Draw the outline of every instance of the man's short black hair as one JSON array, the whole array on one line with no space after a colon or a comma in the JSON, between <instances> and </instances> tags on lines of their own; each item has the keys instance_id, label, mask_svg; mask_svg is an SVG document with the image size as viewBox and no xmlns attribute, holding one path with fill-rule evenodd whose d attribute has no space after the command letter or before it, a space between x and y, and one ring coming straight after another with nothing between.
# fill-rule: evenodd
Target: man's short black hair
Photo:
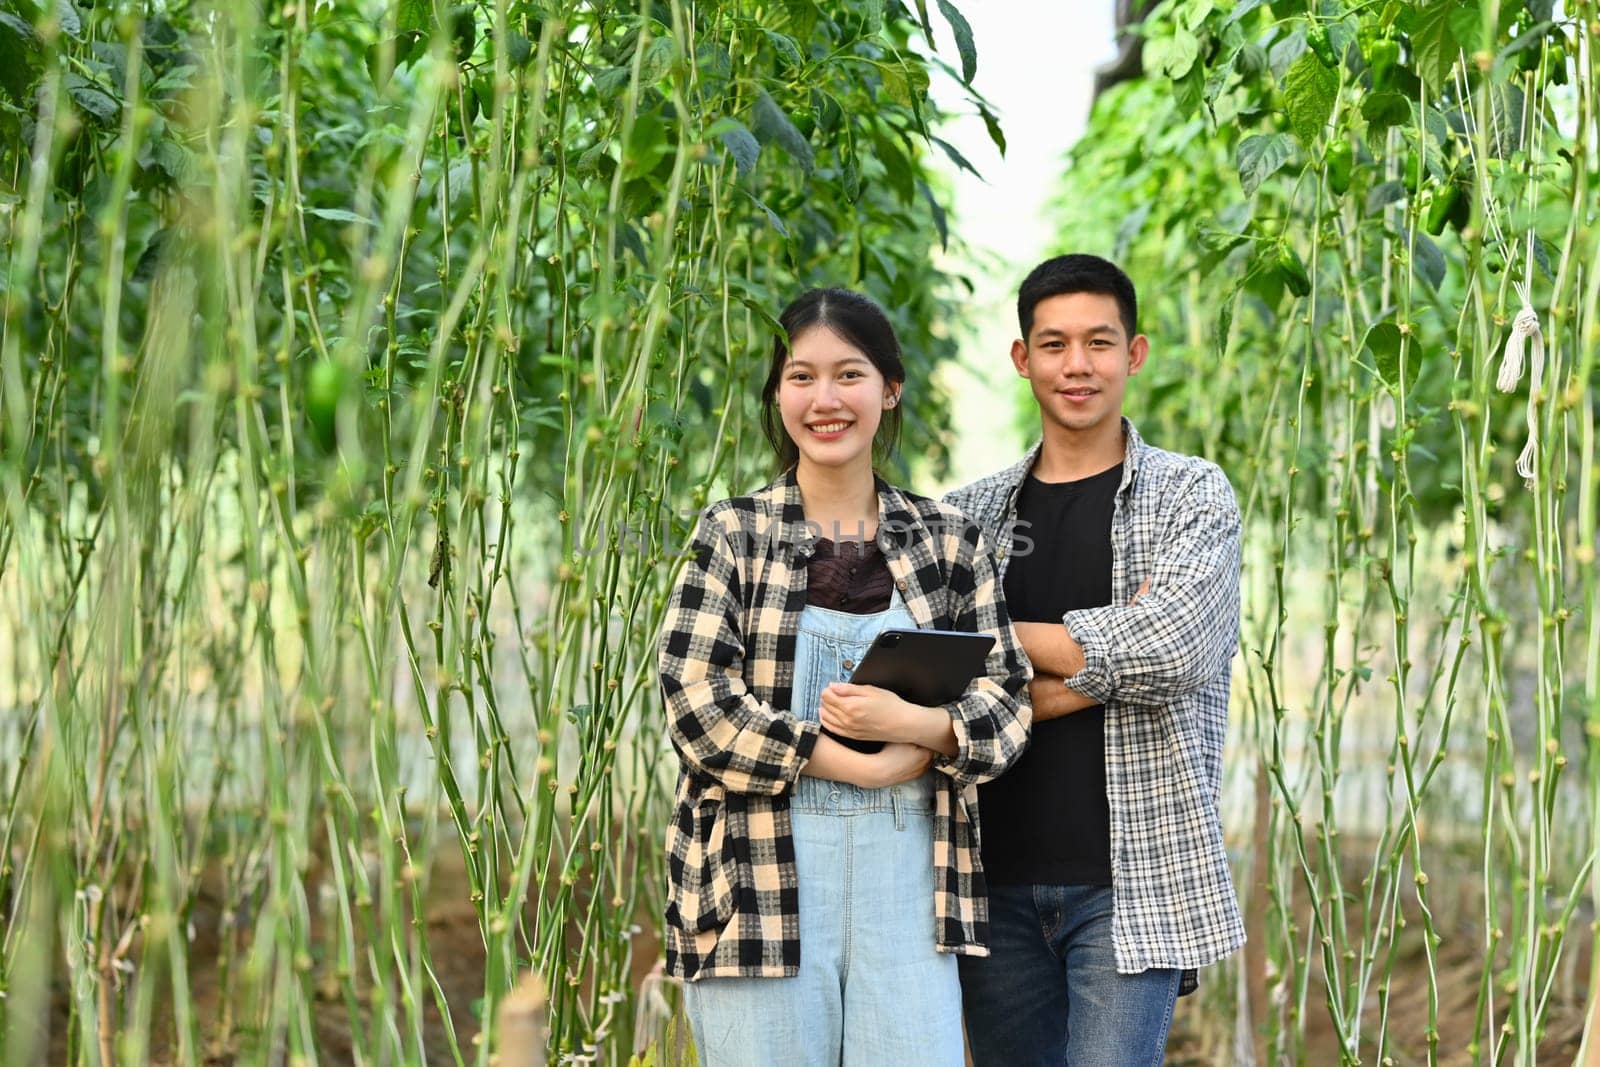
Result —
<instances>
[{"instance_id":1,"label":"man's short black hair","mask_svg":"<svg viewBox=\"0 0 1600 1067\"><path fill-rule=\"evenodd\" d=\"M1078 293L1091 293L1111 296L1116 300L1123 326L1130 341L1137 333L1137 299L1132 281L1119 267L1107 260L1090 254L1068 254L1052 258L1041 263L1032 270L1019 289L1017 308L1022 339L1026 342L1032 329L1035 308L1040 301L1059 295Z\"/></svg>"}]
</instances>

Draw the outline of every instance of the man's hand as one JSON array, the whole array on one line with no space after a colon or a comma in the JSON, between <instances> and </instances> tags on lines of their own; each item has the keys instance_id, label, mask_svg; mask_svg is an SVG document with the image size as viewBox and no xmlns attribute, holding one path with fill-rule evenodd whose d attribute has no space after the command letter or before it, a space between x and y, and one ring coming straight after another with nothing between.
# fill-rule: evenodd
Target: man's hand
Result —
<instances>
[{"instance_id":1,"label":"man's hand","mask_svg":"<svg viewBox=\"0 0 1600 1067\"><path fill-rule=\"evenodd\" d=\"M1028 685L1034 723L1047 721L1095 706L1098 702L1066 686L1064 679L1056 675L1036 673Z\"/></svg>"},{"instance_id":2,"label":"man's hand","mask_svg":"<svg viewBox=\"0 0 1600 1067\"><path fill-rule=\"evenodd\" d=\"M1013 625L1019 641L1036 671L1061 677L1068 677L1081 671L1085 664L1082 648L1063 624L1057 622L1017 622Z\"/></svg>"},{"instance_id":3,"label":"man's hand","mask_svg":"<svg viewBox=\"0 0 1600 1067\"><path fill-rule=\"evenodd\" d=\"M1084 668L1085 662L1082 647L1064 625L1058 623L1016 622L1013 625L1019 641L1037 672L1056 675L1060 678L1070 678ZM1150 581L1147 577L1129 602L1129 607L1150 590Z\"/></svg>"}]
</instances>

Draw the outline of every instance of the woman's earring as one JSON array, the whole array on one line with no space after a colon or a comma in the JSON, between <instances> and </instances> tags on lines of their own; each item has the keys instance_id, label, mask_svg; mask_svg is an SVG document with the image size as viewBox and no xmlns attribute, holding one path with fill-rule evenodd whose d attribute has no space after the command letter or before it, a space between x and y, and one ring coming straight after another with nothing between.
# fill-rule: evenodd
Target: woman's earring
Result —
<instances>
[{"instance_id":1,"label":"woman's earring","mask_svg":"<svg viewBox=\"0 0 1600 1067\"><path fill-rule=\"evenodd\" d=\"M892 395L886 399L885 407L892 408L897 404L899 398L898 395Z\"/></svg>"}]
</instances>

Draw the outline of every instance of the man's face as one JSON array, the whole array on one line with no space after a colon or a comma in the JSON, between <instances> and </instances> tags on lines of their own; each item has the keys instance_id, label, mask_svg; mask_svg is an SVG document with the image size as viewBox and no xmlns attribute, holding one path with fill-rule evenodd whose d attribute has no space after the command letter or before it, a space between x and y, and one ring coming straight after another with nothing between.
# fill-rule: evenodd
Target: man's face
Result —
<instances>
[{"instance_id":1,"label":"man's face","mask_svg":"<svg viewBox=\"0 0 1600 1067\"><path fill-rule=\"evenodd\" d=\"M1149 343L1143 334L1128 338L1114 297L1095 293L1070 293L1047 298L1036 304L1030 337L1013 342L1011 356L1019 374L1029 381L1044 418L1069 432L1082 433L1102 427L1109 419L1119 426L1127 380L1144 366Z\"/></svg>"}]
</instances>

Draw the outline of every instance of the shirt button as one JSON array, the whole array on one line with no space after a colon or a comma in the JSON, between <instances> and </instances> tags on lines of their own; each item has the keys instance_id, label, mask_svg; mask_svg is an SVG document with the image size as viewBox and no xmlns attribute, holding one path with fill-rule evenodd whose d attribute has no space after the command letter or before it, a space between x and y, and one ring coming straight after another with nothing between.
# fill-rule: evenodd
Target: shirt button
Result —
<instances>
[{"instance_id":1,"label":"shirt button","mask_svg":"<svg viewBox=\"0 0 1600 1067\"><path fill-rule=\"evenodd\" d=\"M903 592L908 589L908 582L903 579L896 581L896 587Z\"/></svg>"},{"instance_id":2,"label":"shirt button","mask_svg":"<svg viewBox=\"0 0 1600 1067\"><path fill-rule=\"evenodd\" d=\"M855 665L853 660L847 659L843 661L843 667L847 670L853 669Z\"/></svg>"},{"instance_id":3,"label":"shirt button","mask_svg":"<svg viewBox=\"0 0 1600 1067\"><path fill-rule=\"evenodd\" d=\"M997 560L1002 560L1006 557L1006 553L1004 549L999 549L995 552Z\"/></svg>"}]
</instances>

